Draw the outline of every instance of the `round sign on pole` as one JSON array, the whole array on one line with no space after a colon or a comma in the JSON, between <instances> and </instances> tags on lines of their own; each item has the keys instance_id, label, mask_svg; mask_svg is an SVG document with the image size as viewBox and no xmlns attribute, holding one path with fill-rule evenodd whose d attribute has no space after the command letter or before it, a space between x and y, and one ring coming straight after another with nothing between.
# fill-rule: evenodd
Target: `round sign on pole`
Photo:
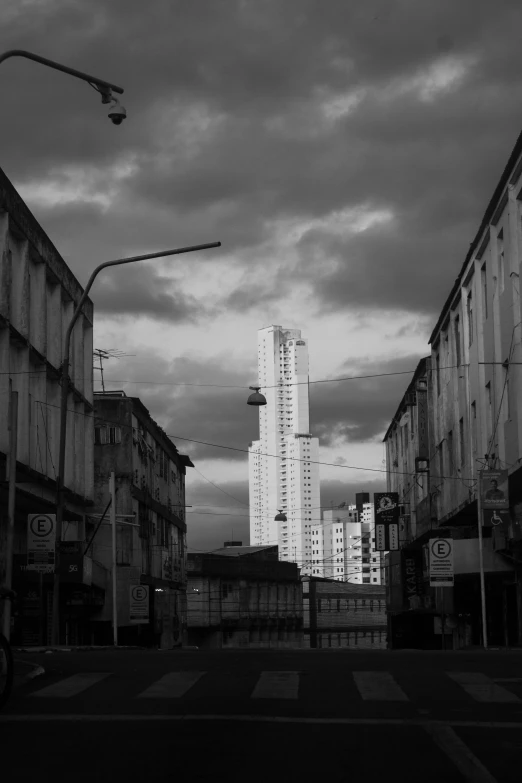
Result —
<instances>
[{"instance_id":1,"label":"round sign on pole","mask_svg":"<svg viewBox=\"0 0 522 783\"><path fill-rule=\"evenodd\" d=\"M431 543L431 551L434 557L440 559L445 559L450 555L452 550L451 543L448 539L433 539Z\"/></svg>"},{"instance_id":2,"label":"round sign on pole","mask_svg":"<svg viewBox=\"0 0 522 783\"><path fill-rule=\"evenodd\" d=\"M47 538L52 534L54 526L54 518L49 515L33 515L29 524L31 533L37 538Z\"/></svg>"}]
</instances>

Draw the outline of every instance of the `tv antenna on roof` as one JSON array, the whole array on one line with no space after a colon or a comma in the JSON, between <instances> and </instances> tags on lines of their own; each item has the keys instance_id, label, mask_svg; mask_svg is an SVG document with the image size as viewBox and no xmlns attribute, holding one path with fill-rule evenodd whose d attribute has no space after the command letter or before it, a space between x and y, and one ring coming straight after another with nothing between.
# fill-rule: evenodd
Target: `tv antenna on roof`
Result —
<instances>
[{"instance_id":1,"label":"tv antenna on roof","mask_svg":"<svg viewBox=\"0 0 522 783\"><path fill-rule=\"evenodd\" d=\"M119 350L120 349L109 349L105 350L101 349L95 349L93 352L93 357L98 358L99 362L99 366L93 364L93 369L100 371L101 377L102 391L105 392L104 380L103 371L103 359L107 360L111 358L120 358L124 356L136 356L133 354L129 354Z\"/></svg>"}]
</instances>

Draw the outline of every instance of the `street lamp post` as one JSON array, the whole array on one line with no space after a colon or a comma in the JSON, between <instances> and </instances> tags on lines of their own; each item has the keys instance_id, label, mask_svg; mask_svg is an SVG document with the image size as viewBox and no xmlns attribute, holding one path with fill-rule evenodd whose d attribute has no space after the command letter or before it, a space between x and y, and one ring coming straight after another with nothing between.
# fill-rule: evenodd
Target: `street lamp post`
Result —
<instances>
[{"instance_id":1,"label":"street lamp post","mask_svg":"<svg viewBox=\"0 0 522 783\"><path fill-rule=\"evenodd\" d=\"M28 59L55 70L57 70L84 81L102 94L102 103L109 103L112 99L112 92L123 94L124 90L120 87L104 80L99 79L88 74L61 64L28 51L15 49L17 50L10 50L0 54L0 64L12 57L20 57Z\"/></svg>"},{"instance_id":2,"label":"street lamp post","mask_svg":"<svg viewBox=\"0 0 522 783\"><path fill-rule=\"evenodd\" d=\"M67 419L67 401L70 383L69 366L70 341L73 328L80 314L95 279L100 271L108 267L132 263L139 261L192 252L221 246L221 242L214 242L205 244L190 246L104 262L95 268L90 277L72 317L65 334L61 372L61 389L59 435L59 448L58 471L56 483L56 558L54 578L52 623L53 633L53 644L59 644L59 545L61 540L64 504L64 481Z\"/></svg>"},{"instance_id":3,"label":"street lamp post","mask_svg":"<svg viewBox=\"0 0 522 783\"><path fill-rule=\"evenodd\" d=\"M118 104L112 93L123 94L124 89L114 84L69 67L31 52L24 50L15 49L6 51L0 54L0 64L13 57L19 57L31 60L39 64L64 73L87 83L100 94L103 104L112 104L108 114L113 124L120 125L126 115L126 110ZM15 477L14 474L11 478L9 505L9 522L8 526L5 556L6 560L5 571L6 586L10 589L12 578L12 557L14 530L15 504ZM10 607L4 617L6 629L9 633L10 612ZM14 446L14 463L16 466L16 446ZM15 442L11 437L11 448Z\"/></svg>"}]
</instances>

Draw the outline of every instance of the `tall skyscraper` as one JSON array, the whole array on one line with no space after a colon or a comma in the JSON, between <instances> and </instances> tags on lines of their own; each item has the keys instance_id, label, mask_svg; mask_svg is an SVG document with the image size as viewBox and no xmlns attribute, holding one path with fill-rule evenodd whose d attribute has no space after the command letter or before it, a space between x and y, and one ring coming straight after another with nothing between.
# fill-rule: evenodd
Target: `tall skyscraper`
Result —
<instances>
[{"instance_id":1,"label":"tall skyscraper","mask_svg":"<svg viewBox=\"0 0 522 783\"><path fill-rule=\"evenodd\" d=\"M309 431L308 347L299 330L272 325L258 331L258 377L261 388L268 405L259 407L259 438L249 446L250 541L251 545L278 544L280 560L299 563L303 574L311 573L311 529L313 522L320 519L319 458L318 439L312 437ZM287 522L274 520L280 509L287 517Z\"/></svg>"}]
</instances>

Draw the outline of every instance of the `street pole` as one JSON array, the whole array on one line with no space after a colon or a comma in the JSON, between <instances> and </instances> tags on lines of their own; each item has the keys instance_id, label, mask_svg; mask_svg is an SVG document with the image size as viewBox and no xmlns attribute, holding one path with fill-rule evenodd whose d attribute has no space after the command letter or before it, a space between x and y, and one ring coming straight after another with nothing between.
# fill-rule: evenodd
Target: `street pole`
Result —
<instances>
[{"instance_id":1,"label":"street pole","mask_svg":"<svg viewBox=\"0 0 522 783\"><path fill-rule=\"evenodd\" d=\"M123 88L85 73L40 56L25 50L10 50L0 54L0 64L12 57L20 57L28 59L50 68L57 70L84 81L91 85L97 85L99 93L107 93L113 91L119 94L123 94Z\"/></svg>"},{"instance_id":2,"label":"street pole","mask_svg":"<svg viewBox=\"0 0 522 783\"><path fill-rule=\"evenodd\" d=\"M59 546L62 534L64 503L65 456L66 446L67 414L67 401L70 383L69 370L69 359L71 335L75 324L78 319L95 279L101 270L108 267L120 265L217 247L221 247L221 241L173 249L105 262L95 268L89 279L65 333L62 365L61 366L61 390L60 411L58 472L56 480L56 558L53 591L53 609L52 614L53 644L59 644L59 623L60 619L59 602L60 583L59 574Z\"/></svg>"},{"instance_id":3,"label":"street pole","mask_svg":"<svg viewBox=\"0 0 522 783\"><path fill-rule=\"evenodd\" d=\"M486 604L484 567L483 556L483 537L482 533L483 521L483 515L481 491L480 473L479 478L477 495L478 527L479 562L481 597L482 625L482 635L484 648L486 651L488 646L487 627Z\"/></svg>"},{"instance_id":4,"label":"street pole","mask_svg":"<svg viewBox=\"0 0 522 783\"><path fill-rule=\"evenodd\" d=\"M110 480L110 495L111 499L110 512L112 535L112 589L113 619L113 643L116 648L118 645L118 632L117 609L117 563L116 534L116 511L115 504L116 500L115 483L115 473L111 471Z\"/></svg>"},{"instance_id":5,"label":"street pole","mask_svg":"<svg viewBox=\"0 0 522 783\"><path fill-rule=\"evenodd\" d=\"M8 470L8 515L6 537L5 568L5 585L7 589L11 589L12 585L14 529L15 524L16 472L17 440L18 406L18 392L12 391L12 380L9 384L10 395L9 400L9 447ZM10 636L11 608L10 601L4 601L3 634L9 642Z\"/></svg>"}]
</instances>

